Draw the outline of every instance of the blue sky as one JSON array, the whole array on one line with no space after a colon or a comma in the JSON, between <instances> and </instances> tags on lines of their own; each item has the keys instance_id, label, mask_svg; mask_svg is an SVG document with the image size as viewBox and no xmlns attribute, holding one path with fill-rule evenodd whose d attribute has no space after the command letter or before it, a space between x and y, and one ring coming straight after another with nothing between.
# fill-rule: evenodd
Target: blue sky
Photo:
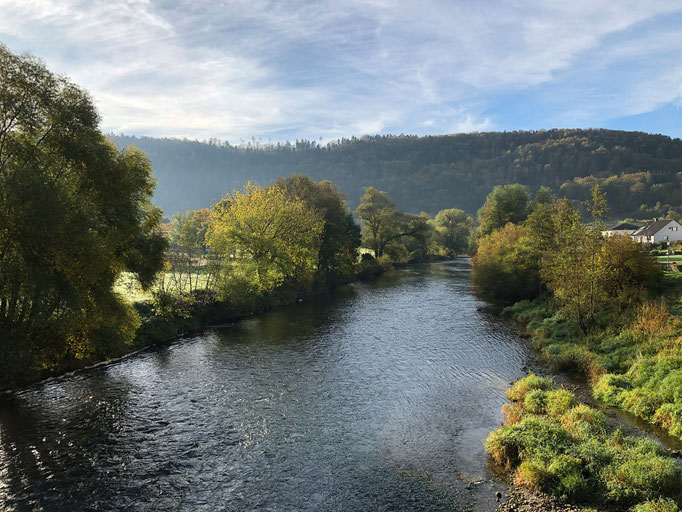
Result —
<instances>
[{"instance_id":1,"label":"blue sky","mask_svg":"<svg viewBox=\"0 0 682 512\"><path fill-rule=\"evenodd\" d=\"M201 139L215 137L237 144L252 137L271 142L306 138L327 140L366 134L439 134L474 131L584 127L605 127L682 136L682 0L470 1L339 0L335 1L196 0L192 1L98 0L0 0L0 41L16 52L29 52L43 59L51 70L65 74L91 92L102 116L102 127L106 132Z\"/></svg>"}]
</instances>

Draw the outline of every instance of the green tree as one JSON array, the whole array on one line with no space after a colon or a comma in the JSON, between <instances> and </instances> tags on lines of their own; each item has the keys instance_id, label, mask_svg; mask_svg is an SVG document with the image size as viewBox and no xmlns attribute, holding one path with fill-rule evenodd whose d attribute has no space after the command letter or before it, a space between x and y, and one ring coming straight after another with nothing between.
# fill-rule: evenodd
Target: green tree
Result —
<instances>
[{"instance_id":1,"label":"green tree","mask_svg":"<svg viewBox=\"0 0 682 512\"><path fill-rule=\"evenodd\" d=\"M439 212L434 218L435 236L435 241L444 251L447 255L452 256L464 253L468 249L472 232L474 228L474 220L461 209L446 209Z\"/></svg>"},{"instance_id":2,"label":"green tree","mask_svg":"<svg viewBox=\"0 0 682 512\"><path fill-rule=\"evenodd\" d=\"M244 192L236 191L222 199L215 207L207 235L209 247L227 259L222 271L229 273L235 271L243 273L247 279L252 279L258 291L272 291L287 280L306 281L312 274L317 262L324 222L319 213L308 207L304 201L290 196L280 187L274 186L262 188L247 183Z\"/></svg>"},{"instance_id":3,"label":"green tree","mask_svg":"<svg viewBox=\"0 0 682 512\"><path fill-rule=\"evenodd\" d=\"M356 210L356 214L363 224L362 235L362 239L365 246L373 250L375 257L380 257L388 234L396 223L397 210L387 193L378 190L373 187L364 188L365 193L362 197L359 205Z\"/></svg>"},{"instance_id":4,"label":"green tree","mask_svg":"<svg viewBox=\"0 0 682 512\"><path fill-rule=\"evenodd\" d=\"M322 218L324 222L316 266L316 277L319 285L332 285L336 283L353 279L357 260L357 250L361 242L360 228L354 221L346 203L345 197L334 184L328 181L314 182L307 176L300 174L278 179L275 186L282 188L288 196L302 201Z\"/></svg>"},{"instance_id":5,"label":"green tree","mask_svg":"<svg viewBox=\"0 0 682 512\"><path fill-rule=\"evenodd\" d=\"M150 203L155 184L147 157L134 148L119 151L100 133L98 115L89 96L66 78L53 75L37 60L28 56L15 56L0 44L0 365L7 380L19 374L24 367L51 368L70 358L83 358L94 354L105 357L132 338L139 318L112 290L114 282L122 271L133 272L144 287L150 286L162 264L165 241L158 231L162 213Z\"/></svg>"},{"instance_id":6,"label":"green tree","mask_svg":"<svg viewBox=\"0 0 682 512\"><path fill-rule=\"evenodd\" d=\"M409 253L405 239L410 239L418 245L417 252L424 253L428 245L429 219L428 214L422 213L415 215L398 211L387 194L372 187L367 187L360 204L356 210L356 214L363 224L362 236L364 245L373 250L375 257L379 258L387 252L392 252L394 257L402 253ZM406 256L411 259L410 254Z\"/></svg>"},{"instance_id":7,"label":"green tree","mask_svg":"<svg viewBox=\"0 0 682 512\"><path fill-rule=\"evenodd\" d=\"M492 192L488 195L484 204L478 211L479 232L479 236L490 234L494 230L502 228L508 223L519 224L526 220L528 214L529 200L530 199L528 187L518 184L495 186Z\"/></svg>"},{"instance_id":8,"label":"green tree","mask_svg":"<svg viewBox=\"0 0 682 512\"><path fill-rule=\"evenodd\" d=\"M510 303L525 299L531 299L537 297L540 289L539 256L535 250L527 228L509 223L504 227L484 236L480 240L477 252L472 259L473 268L472 281L481 295L485 298L493 301Z\"/></svg>"},{"instance_id":9,"label":"green tree","mask_svg":"<svg viewBox=\"0 0 682 512\"><path fill-rule=\"evenodd\" d=\"M543 255L541 273L558 306L575 322L584 334L594 323L596 310L605 303L606 297L602 286L605 276L598 260L598 254L602 241L600 234L583 223L580 214L567 199L560 199L555 205L552 215L555 237L551 246Z\"/></svg>"}]
</instances>

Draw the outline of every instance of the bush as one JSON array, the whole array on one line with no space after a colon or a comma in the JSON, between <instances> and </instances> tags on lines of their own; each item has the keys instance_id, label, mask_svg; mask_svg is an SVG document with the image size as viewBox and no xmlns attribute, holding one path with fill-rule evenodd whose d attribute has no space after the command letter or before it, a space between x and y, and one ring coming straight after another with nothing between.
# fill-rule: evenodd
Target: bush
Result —
<instances>
[{"instance_id":1,"label":"bush","mask_svg":"<svg viewBox=\"0 0 682 512\"><path fill-rule=\"evenodd\" d=\"M659 383L656 387L656 392L664 401L682 404L682 369L669 371L660 381L653 381Z\"/></svg>"},{"instance_id":2,"label":"bush","mask_svg":"<svg viewBox=\"0 0 682 512\"><path fill-rule=\"evenodd\" d=\"M540 418L530 417L525 418L515 425L505 426L490 434L485 444L486 449L490 452L496 462L510 468L517 466L521 461L533 458L549 462L556 456L565 452L570 446L572 442L570 434L561 426Z\"/></svg>"},{"instance_id":3,"label":"bush","mask_svg":"<svg viewBox=\"0 0 682 512\"><path fill-rule=\"evenodd\" d=\"M626 436L619 429L609 434L605 415L600 411L576 402L574 394L562 389L554 389L551 379L529 375L516 383L508 392L514 403L504 405L503 411L507 425L490 434L484 445L492 458L512 473L515 484L536 491L546 492L568 500L579 501L594 499L601 505L616 505L620 508L660 497L681 498L682 471L675 460L666 456L665 449L650 439ZM661 422L672 423L682 411L668 407L661 407L657 413ZM601 383L605 386L623 388L629 385L630 379L612 375Z\"/></svg>"},{"instance_id":4,"label":"bush","mask_svg":"<svg viewBox=\"0 0 682 512\"><path fill-rule=\"evenodd\" d=\"M552 475L547 469L544 463L536 461L524 461L518 467L514 475L514 484L525 488L535 492L540 492L547 488L552 482Z\"/></svg>"},{"instance_id":5,"label":"bush","mask_svg":"<svg viewBox=\"0 0 682 512\"><path fill-rule=\"evenodd\" d=\"M513 401L522 401L527 393L533 390L550 390L554 388L554 383L551 378L543 377L538 377L531 373L526 377L519 380L506 392L506 396Z\"/></svg>"},{"instance_id":6,"label":"bush","mask_svg":"<svg viewBox=\"0 0 682 512\"><path fill-rule=\"evenodd\" d=\"M547 415L554 417L560 416L576 405L576 403L574 395L568 391L561 389L549 391L547 394L545 402L545 410Z\"/></svg>"},{"instance_id":7,"label":"bush","mask_svg":"<svg viewBox=\"0 0 682 512\"><path fill-rule=\"evenodd\" d=\"M539 389L535 389L528 392L525 396L523 402L523 409L528 412L532 414L542 414L545 412L545 408L547 396L547 392Z\"/></svg>"},{"instance_id":8,"label":"bush","mask_svg":"<svg viewBox=\"0 0 682 512\"><path fill-rule=\"evenodd\" d=\"M574 457L567 455L561 455L554 459L548 469L556 483L554 492L565 498L574 499L578 499L586 494L588 489L583 473L582 461Z\"/></svg>"},{"instance_id":9,"label":"bush","mask_svg":"<svg viewBox=\"0 0 682 512\"><path fill-rule=\"evenodd\" d=\"M513 425L519 422L523 418L524 414L523 408L517 404L513 404L505 403L502 407L501 413L503 418L503 425Z\"/></svg>"},{"instance_id":10,"label":"bush","mask_svg":"<svg viewBox=\"0 0 682 512\"><path fill-rule=\"evenodd\" d=\"M638 454L634 451L629 451L626 457L616 461L604 469L603 476L609 498L620 503L634 503L639 500L657 498L667 495L677 495L680 490L682 471L675 460L649 454Z\"/></svg>"},{"instance_id":11,"label":"bush","mask_svg":"<svg viewBox=\"0 0 682 512\"><path fill-rule=\"evenodd\" d=\"M616 407L620 406L622 393L633 388L633 382L629 377L622 375L606 374L601 377L593 388L594 396L608 405Z\"/></svg>"},{"instance_id":12,"label":"bush","mask_svg":"<svg viewBox=\"0 0 682 512\"><path fill-rule=\"evenodd\" d=\"M578 436L586 437L605 434L607 425L606 419L603 413L584 404L580 404L570 410L560 418L561 425L573 435Z\"/></svg>"},{"instance_id":13,"label":"bush","mask_svg":"<svg viewBox=\"0 0 682 512\"><path fill-rule=\"evenodd\" d=\"M393 262L389 256L387 255L382 255L376 260L384 271L388 271L393 270L394 267Z\"/></svg>"},{"instance_id":14,"label":"bush","mask_svg":"<svg viewBox=\"0 0 682 512\"><path fill-rule=\"evenodd\" d=\"M656 411L664 402L659 397L646 390L640 388L636 388L631 390L623 392L620 398L620 405L629 412L645 420L653 418Z\"/></svg>"},{"instance_id":15,"label":"bush","mask_svg":"<svg viewBox=\"0 0 682 512\"><path fill-rule=\"evenodd\" d=\"M666 403L657 410L654 416L654 423L667 430L671 435L682 439L682 404L676 404Z\"/></svg>"},{"instance_id":16,"label":"bush","mask_svg":"<svg viewBox=\"0 0 682 512\"><path fill-rule=\"evenodd\" d=\"M533 245L525 227L509 223L503 227L484 236L480 239L477 253L472 259L473 270L472 275L472 281L479 292L484 298L498 302L513 302L537 297L542 289L542 284L539 273L539 255Z\"/></svg>"}]
</instances>

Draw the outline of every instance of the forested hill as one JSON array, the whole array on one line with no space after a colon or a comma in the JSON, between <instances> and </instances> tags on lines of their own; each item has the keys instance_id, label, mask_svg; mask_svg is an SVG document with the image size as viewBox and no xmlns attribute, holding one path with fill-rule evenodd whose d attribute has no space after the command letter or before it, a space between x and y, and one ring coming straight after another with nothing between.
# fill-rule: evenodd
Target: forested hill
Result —
<instances>
[{"instance_id":1,"label":"forested hill","mask_svg":"<svg viewBox=\"0 0 682 512\"><path fill-rule=\"evenodd\" d=\"M496 132L419 137L413 136L380 136L346 139L324 146L309 142L261 147L250 145L246 147L183 140L113 136L117 146L135 145L148 154L158 180L156 201L168 215L176 211L209 206L226 192L243 186L249 180L261 184L272 183L277 177L302 172L315 180L327 179L337 184L347 196L351 207L356 207L365 186L374 186L387 192L401 210L433 213L443 208L457 207L474 214L494 185L519 182L535 189L543 185L572 199L582 200L588 196L591 183L598 181L606 191L613 218L665 216L670 207L679 208L682 203L682 140L660 135L599 129Z\"/></svg>"}]
</instances>

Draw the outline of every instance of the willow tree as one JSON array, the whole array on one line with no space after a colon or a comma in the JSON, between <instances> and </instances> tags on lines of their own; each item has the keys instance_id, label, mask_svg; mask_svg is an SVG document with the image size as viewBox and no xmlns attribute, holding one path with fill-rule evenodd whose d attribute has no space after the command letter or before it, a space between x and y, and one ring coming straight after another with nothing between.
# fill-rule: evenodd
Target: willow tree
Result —
<instances>
[{"instance_id":1,"label":"willow tree","mask_svg":"<svg viewBox=\"0 0 682 512\"><path fill-rule=\"evenodd\" d=\"M478 235L483 236L492 233L494 230L503 228L507 223L519 224L526 220L528 214L528 210L530 198L528 187L518 184L511 184L507 185L499 185L494 187L493 191L489 193L484 204L478 211L478 220L479 224Z\"/></svg>"},{"instance_id":2,"label":"willow tree","mask_svg":"<svg viewBox=\"0 0 682 512\"><path fill-rule=\"evenodd\" d=\"M307 206L305 202L286 193L282 188L274 186L262 188L248 183L243 191L236 191L222 199L215 207L207 235L210 249L224 256L224 272L228 274L236 272L253 281L257 291L272 291L286 281L305 281L311 278L317 262L324 222L320 214Z\"/></svg>"},{"instance_id":3,"label":"willow tree","mask_svg":"<svg viewBox=\"0 0 682 512\"><path fill-rule=\"evenodd\" d=\"M151 205L154 182L148 160L139 150L118 151L99 130L99 117L88 94L65 78L50 73L41 62L29 56L16 56L0 44L0 369L7 380L31 367L39 369L56 366L71 358L109 355L113 346L131 340L138 321L134 311L111 290L117 277L123 270L135 273L144 287L150 285L162 262L164 240L156 230L161 218L161 211Z\"/></svg>"},{"instance_id":4,"label":"willow tree","mask_svg":"<svg viewBox=\"0 0 682 512\"><path fill-rule=\"evenodd\" d=\"M461 209L446 209L439 212L435 217L433 223L435 227L436 237L436 241L445 253L452 256L464 253L469 248L470 240L474 227L474 220Z\"/></svg>"}]
</instances>

